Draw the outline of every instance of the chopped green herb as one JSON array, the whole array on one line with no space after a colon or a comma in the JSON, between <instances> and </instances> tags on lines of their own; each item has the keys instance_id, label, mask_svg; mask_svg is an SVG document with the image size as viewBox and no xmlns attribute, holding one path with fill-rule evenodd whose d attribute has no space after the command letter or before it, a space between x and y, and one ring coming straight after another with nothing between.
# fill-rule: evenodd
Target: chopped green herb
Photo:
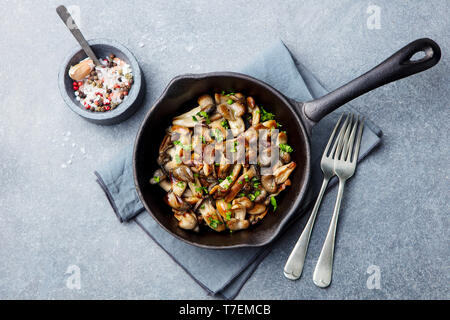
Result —
<instances>
[{"instance_id":1,"label":"chopped green herb","mask_svg":"<svg viewBox=\"0 0 450 320\"><path fill-rule=\"evenodd\" d=\"M282 151L284 152L291 153L293 150L294 149L290 146L286 144L280 144L279 146Z\"/></svg>"},{"instance_id":2,"label":"chopped green herb","mask_svg":"<svg viewBox=\"0 0 450 320\"><path fill-rule=\"evenodd\" d=\"M243 181L241 180L238 181L239 184L243 184Z\"/></svg>"},{"instance_id":3,"label":"chopped green herb","mask_svg":"<svg viewBox=\"0 0 450 320\"><path fill-rule=\"evenodd\" d=\"M255 197L257 197L262 193L258 190L256 190L254 194Z\"/></svg>"},{"instance_id":4,"label":"chopped green herb","mask_svg":"<svg viewBox=\"0 0 450 320\"><path fill-rule=\"evenodd\" d=\"M230 176L228 176L226 177L227 181L231 183L232 181L232 177Z\"/></svg>"},{"instance_id":5,"label":"chopped green herb","mask_svg":"<svg viewBox=\"0 0 450 320\"><path fill-rule=\"evenodd\" d=\"M224 181L224 180L220 178L218 179L219 183L220 183Z\"/></svg>"},{"instance_id":6,"label":"chopped green herb","mask_svg":"<svg viewBox=\"0 0 450 320\"><path fill-rule=\"evenodd\" d=\"M248 196L251 201L254 201L256 199L255 195L251 194L248 195Z\"/></svg>"},{"instance_id":7,"label":"chopped green herb","mask_svg":"<svg viewBox=\"0 0 450 320\"><path fill-rule=\"evenodd\" d=\"M215 163L215 167L216 165L217 167L221 165L219 163Z\"/></svg>"},{"instance_id":8,"label":"chopped green herb","mask_svg":"<svg viewBox=\"0 0 450 320\"><path fill-rule=\"evenodd\" d=\"M249 182L249 176L246 174L244 177L246 182Z\"/></svg>"},{"instance_id":9,"label":"chopped green herb","mask_svg":"<svg viewBox=\"0 0 450 320\"><path fill-rule=\"evenodd\" d=\"M228 209L231 209L232 206L231 203L228 203L227 206Z\"/></svg>"},{"instance_id":10,"label":"chopped green herb","mask_svg":"<svg viewBox=\"0 0 450 320\"><path fill-rule=\"evenodd\" d=\"M211 121L210 120L208 115L205 111L201 111L197 113L197 115L204 118L206 123L206 124L210 124Z\"/></svg>"},{"instance_id":11,"label":"chopped green herb","mask_svg":"<svg viewBox=\"0 0 450 320\"><path fill-rule=\"evenodd\" d=\"M270 202L273 207L273 211L275 211L277 208L277 204L276 200L274 196L273 195L270 199Z\"/></svg>"},{"instance_id":12,"label":"chopped green herb","mask_svg":"<svg viewBox=\"0 0 450 320\"><path fill-rule=\"evenodd\" d=\"M245 193L241 193L240 192L239 197L245 197Z\"/></svg>"},{"instance_id":13,"label":"chopped green herb","mask_svg":"<svg viewBox=\"0 0 450 320\"><path fill-rule=\"evenodd\" d=\"M261 113L261 121L273 120L275 117L276 116L272 113L268 112L262 107L260 107Z\"/></svg>"},{"instance_id":14,"label":"chopped green herb","mask_svg":"<svg viewBox=\"0 0 450 320\"><path fill-rule=\"evenodd\" d=\"M198 122L198 119L194 116L192 116L192 118L194 122Z\"/></svg>"},{"instance_id":15,"label":"chopped green herb","mask_svg":"<svg viewBox=\"0 0 450 320\"><path fill-rule=\"evenodd\" d=\"M178 140L177 140L173 142L175 144L173 145L178 145L185 150L189 151L190 149L191 151L192 146L190 145L184 145Z\"/></svg>"},{"instance_id":16,"label":"chopped green herb","mask_svg":"<svg viewBox=\"0 0 450 320\"><path fill-rule=\"evenodd\" d=\"M160 182L160 177L159 176L155 176L153 177L157 184L158 183Z\"/></svg>"},{"instance_id":17,"label":"chopped green herb","mask_svg":"<svg viewBox=\"0 0 450 320\"><path fill-rule=\"evenodd\" d=\"M233 142L233 148L232 146L231 152L233 153L237 152L237 148L236 148L238 144L238 142L236 141Z\"/></svg>"},{"instance_id":18,"label":"chopped green herb","mask_svg":"<svg viewBox=\"0 0 450 320\"><path fill-rule=\"evenodd\" d=\"M205 204L201 205L200 209L201 207L201 209L205 209L205 205L203 205Z\"/></svg>"},{"instance_id":19,"label":"chopped green herb","mask_svg":"<svg viewBox=\"0 0 450 320\"><path fill-rule=\"evenodd\" d=\"M228 121L227 120L223 120L221 123L221 126L226 129L230 128L229 127Z\"/></svg>"},{"instance_id":20,"label":"chopped green herb","mask_svg":"<svg viewBox=\"0 0 450 320\"><path fill-rule=\"evenodd\" d=\"M211 134L213 138L214 137L216 141L220 143L221 142L223 141L223 137L221 131L217 128L215 128L212 132Z\"/></svg>"},{"instance_id":21,"label":"chopped green herb","mask_svg":"<svg viewBox=\"0 0 450 320\"><path fill-rule=\"evenodd\" d=\"M231 220L231 216L232 212L231 211L227 211L226 214L226 219L227 221Z\"/></svg>"},{"instance_id":22,"label":"chopped green herb","mask_svg":"<svg viewBox=\"0 0 450 320\"><path fill-rule=\"evenodd\" d=\"M185 186L184 182L181 181L177 183L177 186L181 188L184 188Z\"/></svg>"},{"instance_id":23,"label":"chopped green herb","mask_svg":"<svg viewBox=\"0 0 450 320\"><path fill-rule=\"evenodd\" d=\"M206 194L208 193L208 189L206 187L202 186L195 188L195 191L199 192L203 192L202 191L206 193Z\"/></svg>"},{"instance_id":24,"label":"chopped green herb","mask_svg":"<svg viewBox=\"0 0 450 320\"><path fill-rule=\"evenodd\" d=\"M197 173L193 173L194 177L199 177L199 174Z\"/></svg>"},{"instance_id":25,"label":"chopped green herb","mask_svg":"<svg viewBox=\"0 0 450 320\"><path fill-rule=\"evenodd\" d=\"M204 136L202 136L202 143L205 144L206 144L206 140Z\"/></svg>"},{"instance_id":26,"label":"chopped green herb","mask_svg":"<svg viewBox=\"0 0 450 320\"><path fill-rule=\"evenodd\" d=\"M228 99L227 102L227 104L231 105L232 103L233 105L233 100L232 99Z\"/></svg>"},{"instance_id":27,"label":"chopped green herb","mask_svg":"<svg viewBox=\"0 0 450 320\"><path fill-rule=\"evenodd\" d=\"M279 128L283 126L281 124L277 122L276 125L277 123L277 128Z\"/></svg>"}]
</instances>

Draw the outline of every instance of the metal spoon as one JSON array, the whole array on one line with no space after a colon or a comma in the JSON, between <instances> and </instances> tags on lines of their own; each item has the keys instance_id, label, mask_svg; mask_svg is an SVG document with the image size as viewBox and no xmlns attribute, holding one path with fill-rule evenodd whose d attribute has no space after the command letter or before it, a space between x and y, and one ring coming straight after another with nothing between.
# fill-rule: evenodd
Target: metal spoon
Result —
<instances>
[{"instance_id":1,"label":"metal spoon","mask_svg":"<svg viewBox=\"0 0 450 320\"><path fill-rule=\"evenodd\" d=\"M86 40L79 29L74 20L64 5L61 5L56 8L56 12L80 45L89 58L93 60L93 61L96 66L101 66L100 62Z\"/></svg>"}]
</instances>

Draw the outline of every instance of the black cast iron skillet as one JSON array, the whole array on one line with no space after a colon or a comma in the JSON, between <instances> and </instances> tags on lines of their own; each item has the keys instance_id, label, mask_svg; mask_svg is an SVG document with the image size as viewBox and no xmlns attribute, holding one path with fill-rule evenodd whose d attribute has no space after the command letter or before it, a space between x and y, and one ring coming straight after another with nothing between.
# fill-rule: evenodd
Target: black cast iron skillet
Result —
<instances>
[{"instance_id":1,"label":"black cast iron skillet","mask_svg":"<svg viewBox=\"0 0 450 320\"><path fill-rule=\"evenodd\" d=\"M178 76L172 80L156 103L146 116L137 135L134 148L133 166L136 189L146 209L163 228L176 237L190 244L200 247L214 249L227 249L240 247L261 246L269 243L276 237L291 217L296 214L307 190L310 177L310 147L309 140L312 127L324 116L353 99L369 91L388 83L428 69L438 63L441 53L439 46L432 40L424 38L410 43L373 69L343 86L316 100L305 102L298 102L288 98L264 82L243 74L228 72L215 72L204 74ZM190 232L179 228L170 208L163 200L164 192L161 188L148 184L157 166L158 149L167 128L171 123L171 119L196 105L196 100L201 94L219 92L223 90L231 90L252 96L259 105L265 106L276 115L277 119L288 133L289 143L294 149L292 156L298 166L291 175L292 187L278 196L278 208L276 213L267 215L261 223L248 229L230 234L226 232L220 233L204 229L199 233ZM410 60L417 52L424 52L424 56L416 60Z\"/></svg>"}]
</instances>

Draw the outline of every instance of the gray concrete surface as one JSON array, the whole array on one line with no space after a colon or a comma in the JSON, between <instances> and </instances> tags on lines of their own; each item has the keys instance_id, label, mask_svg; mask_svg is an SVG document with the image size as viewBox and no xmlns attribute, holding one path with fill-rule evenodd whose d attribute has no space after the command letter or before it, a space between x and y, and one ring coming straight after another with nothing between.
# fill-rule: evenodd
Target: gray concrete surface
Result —
<instances>
[{"instance_id":1,"label":"gray concrete surface","mask_svg":"<svg viewBox=\"0 0 450 320\"><path fill-rule=\"evenodd\" d=\"M143 116L172 77L181 73L236 69L277 38L283 39L297 58L310 68L327 87L334 88L367 70L410 41L425 36L435 39L442 46L443 58L438 66L422 74L384 87L356 100L353 105L380 126L384 132L383 146L359 167L357 176L348 184L339 223L334 281L331 287L325 290L314 287L311 277L332 212L321 212L318 218L302 280L295 282L285 280L281 270L300 230L290 230L263 262L239 294L238 299L348 299L449 298L449 163L450 39L448 35L450 6L449 1L328 0L318 1L152 1L61 1L67 5L79 6L81 15L81 28L88 38L102 37L117 39L135 53L147 78L147 98L141 110L125 123L111 127L94 126L74 114L65 106L58 92L56 76L60 63L75 43L53 10L61 2L3 1L0 7L0 109L0 299L161 298L209 298L201 288L134 224L120 225L97 183L92 172L124 147L131 144ZM381 29L367 29L368 5L380 6ZM69 265L77 265L82 273L80 290L67 288ZM381 289L367 289L368 268L372 265L379 266ZM335 190L324 199L328 206L334 202Z\"/></svg>"}]
</instances>

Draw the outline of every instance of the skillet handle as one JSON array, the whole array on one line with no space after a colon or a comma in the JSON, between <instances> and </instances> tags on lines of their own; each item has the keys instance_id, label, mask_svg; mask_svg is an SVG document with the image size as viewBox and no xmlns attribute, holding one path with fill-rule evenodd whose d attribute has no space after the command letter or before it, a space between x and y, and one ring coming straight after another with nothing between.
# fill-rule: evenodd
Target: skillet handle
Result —
<instances>
[{"instance_id":1,"label":"skillet handle","mask_svg":"<svg viewBox=\"0 0 450 320\"><path fill-rule=\"evenodd\" d=\"M440 47L432 40L427 38L423 38L414 41L402 48L380 64L366 73L324 96L317 99L303 103L303 111L307 118L313 122L317 122L331 112L348 102L361 95L388 83L404 78L431 68L439 62L441 55ZM411 60L411 57L418 52L424 52L425 56L417 60Z\"/></svg>"}]
</instances>

